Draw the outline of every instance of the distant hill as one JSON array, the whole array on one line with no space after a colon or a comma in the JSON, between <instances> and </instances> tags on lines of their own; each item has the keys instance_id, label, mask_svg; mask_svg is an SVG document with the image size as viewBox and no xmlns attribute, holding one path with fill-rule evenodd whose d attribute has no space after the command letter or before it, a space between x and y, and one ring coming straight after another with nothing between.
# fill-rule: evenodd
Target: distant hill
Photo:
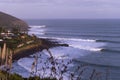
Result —
<instances>
[{"instance_id":1,"label":"distant hill","mask_svg":"<svg viewBox=\"0 0 120 80\"><path fill-rule=\"evenodd\" d=\"M26 23L23 21L15 17L5 13L1 12L0 13L0 27L4 27L8 29L10 29L14 27L19 27L21 31L22 30L26 30L25 31L29 28L28 27L27 23Z\"/></svg>"}]
</instances>

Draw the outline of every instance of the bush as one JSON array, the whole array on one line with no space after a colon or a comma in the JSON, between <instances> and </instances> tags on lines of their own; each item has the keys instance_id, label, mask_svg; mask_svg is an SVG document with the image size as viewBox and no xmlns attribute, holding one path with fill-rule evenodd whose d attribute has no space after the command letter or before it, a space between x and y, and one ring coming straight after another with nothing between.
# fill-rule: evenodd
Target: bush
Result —
<instances>
[{"instance_id":1,"label":"bush","mask_svg":"<svg viewBox=\"0 0 120 80\"><path fill-rule=\"evenodd\" d=\"M36 77L23 78L21 78L23 77L17 74L10 74L5 71L0 71L0 80L58 80L54 78L53 79L49 78L45 78L41 79L41 78L36 76Z\"/></svg>"},{"instance_id":2,"label":"bush","mask_svg":"<svg viewBox=\"0 0 120 80\"><path fill-rule=\"evenodd\" d=\"M16 74L11 75L8 79L9 80L24 80L22 77Z\"/></svg>"}]
</instances>

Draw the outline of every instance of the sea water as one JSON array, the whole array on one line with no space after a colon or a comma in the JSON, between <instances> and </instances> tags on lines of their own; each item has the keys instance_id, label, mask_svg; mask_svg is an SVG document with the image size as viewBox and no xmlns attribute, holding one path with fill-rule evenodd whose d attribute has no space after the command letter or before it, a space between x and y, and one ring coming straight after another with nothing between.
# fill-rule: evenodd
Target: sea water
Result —
<instances>
[{"instance_id":1,"label":"sea water","mask_svg":"<svg viewBox=\"0 0 120 80\"><path fill-rule=\"evenodd\" d=\"M106 78L109 80L119 80L120 78L120 33L120 20L118 19L80 19L74 20L76 19L52 19L48 20L26 20L30 27L29 29L29 33L30 35L34 34L39 37L42 38L50 38L59 42L69 44L69 47L59 47L51 48L50 50L55 58L60 60L62 59L66 61L70 59L74 60L73 61L72 65L70 65L69 69L72 73L73 72L75 68L81 64L88 64L87 69L84 74L82 79L85 80L85 79L89 79L93 69L97 70L96 71L96 73L101 73L101 80L106 80ZM13 68L13 71L25 77L30 75L31 67L32 63L34 60L33 58L27 57L25 58L23 58L15 62L13 65L16 68ZM41 52L36 53L38 54L42 53L43 55L44 53L43 58L45 61L49 55L47 51L45 50L44 50ZM38 65L41 66L42 62ZM67 78L63 79L66 80ZM22 68L22 73L21 71Z\"/></svg>"}]
</instances>

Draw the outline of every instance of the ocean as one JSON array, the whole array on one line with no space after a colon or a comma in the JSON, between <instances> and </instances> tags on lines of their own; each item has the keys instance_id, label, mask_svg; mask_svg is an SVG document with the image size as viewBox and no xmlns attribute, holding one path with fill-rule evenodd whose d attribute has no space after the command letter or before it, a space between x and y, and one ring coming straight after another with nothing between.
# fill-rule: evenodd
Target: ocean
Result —
<instances>
[{"instance_id":1,"label":"ocean","mask_svg":"<svg viewBox=\"0 0 120 80\"><path fill-rule=\"evenodd\" d=\"M70 58L73 62L72 65L69 66L69 72L75 72L76 67L83 64L87 65L86 69L81 76L81 79L84 80L90 80L91 75L93 71L95 71L94 75L94 79L91 80L120 80L120 35L120 20L118 19L56 19L40 20L36 19L32 20L33 19L30 20L24 20L29 24L30 28L28 33L31 35L31 34L35 34L37 36L41 38L49 38L57 41L61 43L64 43L69 44L69 47L61 47L51 48L50 50L56 59L68 61ZM27 73L29 73L31 68L30 67L32 63L34 60L33 58L26 57L14 62L13 67L14 65L13 71L25 77L31 75ZM50 55L48 55L47 51L43 50L42 52L38 52L37 54L43 53L45 54L43 59ZM80 73L78 72L74 75L78 75ZM67 78L63 79L66 80L67 80ZM41 66L41 64L38 65Z\"/></svg>"}]
</instances>

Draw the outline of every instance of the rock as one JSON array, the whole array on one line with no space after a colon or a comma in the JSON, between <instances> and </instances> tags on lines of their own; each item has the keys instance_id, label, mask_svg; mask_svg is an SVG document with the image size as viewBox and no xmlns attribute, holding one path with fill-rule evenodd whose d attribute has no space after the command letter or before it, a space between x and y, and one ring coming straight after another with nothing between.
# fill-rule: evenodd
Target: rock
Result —
<instances>
[{"instance_id":1,"label":"rock","mask_svg":"<svg viewBox=\"0 0 120 80\"><path fill-rule=\"evenodd\" d=\"M69 45L67 44L60 44L60 46L69 47Z\"/></svg>"}]
</instances>

